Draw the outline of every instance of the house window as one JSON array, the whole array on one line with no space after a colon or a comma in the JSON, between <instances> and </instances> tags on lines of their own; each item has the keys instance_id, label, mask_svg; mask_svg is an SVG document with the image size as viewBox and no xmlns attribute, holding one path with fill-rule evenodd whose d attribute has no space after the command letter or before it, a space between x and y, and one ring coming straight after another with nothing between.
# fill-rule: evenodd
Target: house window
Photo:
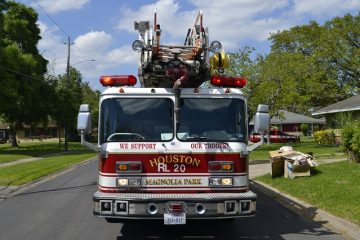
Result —
<instances>
[{"instance_id":1,"label":"house window","mask_svg":"<svg viewBox=\"0 0 360 240\"><path fill-rule=\"evenodd\" d=\"M5 137L5 131L4 130L0 130L0 139L4 139Z\"/></svg>"}]
</instances>

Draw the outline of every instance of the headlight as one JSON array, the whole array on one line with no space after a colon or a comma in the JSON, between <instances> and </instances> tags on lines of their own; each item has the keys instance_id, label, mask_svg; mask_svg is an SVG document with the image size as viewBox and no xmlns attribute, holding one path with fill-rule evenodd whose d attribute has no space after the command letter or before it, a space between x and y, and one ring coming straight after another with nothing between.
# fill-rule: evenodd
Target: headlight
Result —
<instances>
[{"instance_id":1,"label":"headlight","mask_svg":"<svg viewBox=\"0 0 360 240\"><path fill-rule=\"evenodd\" d=\"M141 185L141 178L118 178L117 181L117 186L120 187L140 187Z\"/></svg>"},{"instance_id":2,"label":"headlight","mask_svg":"<svg viewBox=\"0 0 360 240\"><path fill-rule=\"evenodd\" d=\"M145 49L145 47L144 43L140 40L135 40L132 45L133 50L136 51L140 52L141 51L144 49Z\"/></svg>"},{"instance_id":3,"label":"headlight","mask_svg":"<svg viewBox=\"0 0 360 240\"><path fill-rule=\"evenodd\" d=\"M222 44L218 41L213 41L210 43L209 50L214 53L216 52L220 52L221 48L222 48Z\"/></svg>"},{"instance_id":4,"label":"headlight","mask_svg":"<svg viewBox=\"0 0 360 240\"><path fill-rule=\"evenodd\" d=\"M219 177L211 177L209 180L209 185L212 186L221 186L221 178Z\"/></svg>"},{"instance_id":5,"label":"headlight","mask_svg":"<svg viewBox=\"0 0 360 240\"><path fill-rule=\"evenodd\" d=\"M223 186L232 186L233 184L232 178L230 177L225 177L227 178L223 178L222 177L221 182Z\"/></svg>"},{"instance_id":6,"label":"headlight","mask_svg":"<svg viewBox=\"0 0 360 240\"><path fill-rule=\"evenodd\" d=\"M209 186L212 187L231 186L233 186L233 178L231 177L210 177L209 180Z\"/></svg>"}]
</instances>

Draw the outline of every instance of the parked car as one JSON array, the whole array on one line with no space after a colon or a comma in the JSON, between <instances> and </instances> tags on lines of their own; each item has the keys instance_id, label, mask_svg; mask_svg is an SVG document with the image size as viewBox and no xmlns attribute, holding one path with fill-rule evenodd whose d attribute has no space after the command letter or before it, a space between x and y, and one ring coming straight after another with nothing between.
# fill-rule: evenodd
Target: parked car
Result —
<instances>
[{"instance_id":1,"label":"parked car","mask_svg":"<svg viewBox=\"0 0 360 240\"><path fill-rule=\"evenodd\" d=\"M296 142L300 142L300 138L301 137L289 134L288 134L280 130L275 129L271 129L269 132L270 142L273 143L285 143L292 142L292 143ZM252 133L251 135L250 133L250 138L249 140L254 143L259 142L261 138L261 134L259 133ZM266 137L266 135L264 140L267 141Z\"/></svg>"}]
</instances>

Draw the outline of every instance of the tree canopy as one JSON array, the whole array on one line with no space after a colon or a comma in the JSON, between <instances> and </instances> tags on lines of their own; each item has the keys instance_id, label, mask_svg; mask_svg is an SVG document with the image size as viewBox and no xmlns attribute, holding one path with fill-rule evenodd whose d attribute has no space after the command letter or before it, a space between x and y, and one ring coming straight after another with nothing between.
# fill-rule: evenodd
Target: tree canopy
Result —
<instances>
[{"instance_id":1,"label":"tree canopy","mask_svg":"<svg viewBox=\"0 0 360 240\"><path fill-rule=\"evenodd\" d=\"M272 114L276 115L280 109L306 114L313 108L320 108L358 93L360 85L360 15L355 16L349 15L335 18L321 25L314 21L306 25L298 26L271 35L269 39L272 43L270 54L259 56L252 60L253 49L247 47L231 54L232 64L231 71L247 76L249 81L245 91L249 98L249 106L251 115L255 112L257 104L262 103L269 104Z\"/></svg>"},{"instance_id":2,"label":"tree canopy","mask_svg":"<svg viewBox=\"0 0 360 240\"><path fill-rule=\"evenodd\" d=\"M0 0L0 103L0 115L10 126L13 146L16 146L16 129L24 124L33 126L42 123L46 125L49 119L53 119L61 126L66 126L75 127L76 116L83 97L83 88L87 90L87 97L90 91L88 84L82 82L82 77L79 71L74 68L70 68L70 75L69 80L65 74L54 77L44 77L47 71L47 65L48 61L40 54L37 48L38 42L41 38L40 34L40 30L37 24L38 15L33 9L22 4L11 1Z\"/></svg>"},{"instance_id":3,"label":"tree canopy","mask_svg":"<svg viewBox=\"0 0 360 240\"><path fill-rule=\"evenodd\" d=\"M0 91L0 110L5 120L9 123L12 130L16 129L16 126L22 124L32 124L36 122L47 120L46 111L46 93L42 90L47 87L43 76L46 71L47 61L39 53L37 49L37 44L40 39L40 31L36 23L37 19L37 14L33 9L21 4L10 1L1 1L0 4L0 30L1 34L0 47L0 70L0 85L2 86Z\"/></svg>"}]
</instances>

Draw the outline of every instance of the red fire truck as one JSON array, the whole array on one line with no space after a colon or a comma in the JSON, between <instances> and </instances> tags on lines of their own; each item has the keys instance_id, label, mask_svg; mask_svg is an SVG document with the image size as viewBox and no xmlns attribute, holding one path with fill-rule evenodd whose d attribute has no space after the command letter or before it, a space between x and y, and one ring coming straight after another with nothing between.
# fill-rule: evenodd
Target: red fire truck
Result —
<instances>
[{"instance_id":1,"label":"red fire truck","mask_svg":"<svg viewBox=\"0 0 360 240\"><path fill-rule=\"evenodd\" d=\"M165 224L185 224L187 219L208 219L231 218L254 215L256 208L256 194L249 190L248 169L248 161L247 102L240 88L245 87L246 81L243 77L232 77L225 74L229 58L221 49L221 42L215 41L209 44L207 28L202 27L202 15L200 11L193 27L189 29L184 45L174 46L160 45L161 29L154 16L154 28L148 21L135 22L135 29L139 31L139 39L133 43L133 49L140 53L139 77L128 75L104 76L100 78L101 85L108 87L100 96L98 145L93 145L86 141L86 135L91 130L89 106L85 104L80 106L78 118L78 129L81 134L83 144L99 152L99 170L98 189L93 196L95 215L106 218L109 222L121 219L163 219ZM255 117L255 129L265 131L269 126L269 116L267 106L261 104Z\"/></svg>"}]
</instances>

